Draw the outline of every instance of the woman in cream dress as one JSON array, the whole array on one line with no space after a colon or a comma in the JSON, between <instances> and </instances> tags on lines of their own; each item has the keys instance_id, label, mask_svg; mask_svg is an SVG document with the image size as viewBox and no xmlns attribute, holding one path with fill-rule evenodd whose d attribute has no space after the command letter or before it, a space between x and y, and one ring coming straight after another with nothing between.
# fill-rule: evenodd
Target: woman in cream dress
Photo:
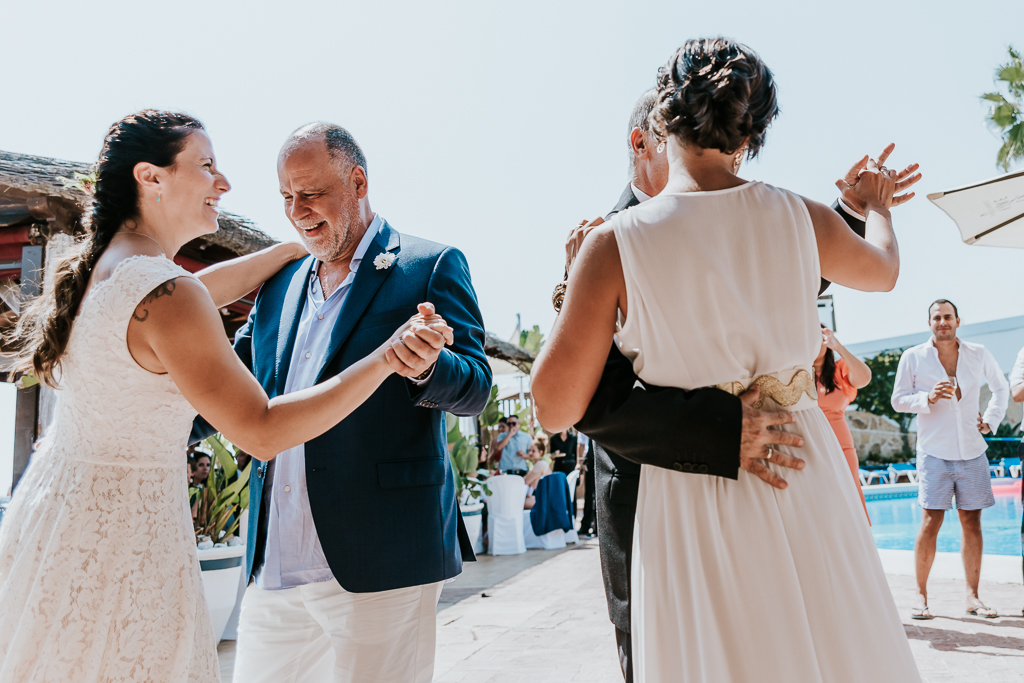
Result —
<instances>
[{"instance_id":1,"label":"woman in cream dress","mask_svg":"<svg viewBox=\"0 0 1024 683\"><path fill-rule=\"evenodd\" d=\"M656 385L691 389L713 386L735 393L759 384L763 409L792 411L794 422L786 428L804 437L802 448L782 450L805 460L805 468L785 471L788 488L778 491L743 470L735 480L642 467L632 567L632 630L635 679L650 682L906 683L920 679L839 444L817 402L812 367L821 344L815 297L821 277L860 290L890 290L896 282L899 259L888 210L895 185L894 174L868 163L856 185L867 206L866 240L856 236L833 210L777 187L736 177L743 155L755 156L778 109L772 75L754 52L742 45L717 39L688 41L659 72L659 96L651 121L668 148L669 186L655 198L620 214L588 235L572 271L562 312L534 369L532 390L544 428L556 431L579 420L596 387L613 335L641 379Z\"/></svg>"}]
</instances>

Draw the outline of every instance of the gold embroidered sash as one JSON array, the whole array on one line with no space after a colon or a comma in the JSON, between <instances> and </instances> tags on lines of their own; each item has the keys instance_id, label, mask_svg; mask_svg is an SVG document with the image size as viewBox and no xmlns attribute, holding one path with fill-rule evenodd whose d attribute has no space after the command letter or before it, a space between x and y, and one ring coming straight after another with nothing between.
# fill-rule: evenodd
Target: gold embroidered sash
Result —
<instances>
[{"instance_id":1,"label":"gold embroidered sash","mask_svg":"<svg viewBox=\"0 0 1024 683\"><path fill-rule=\"evenodd\" d=\"M796 405L801 399L804 394L816 401L817 397L817 388L812 374L806 370L801 369L794 374L787 385L772 374L759 376L747 385L739 381L735 381L718 385L718 388L731 394L738 395L755 385L760 387L760 397L752 406L757 409L761 409L766 398L770 398L781 407L790 407Z\"/></svg>"}]
</instances>

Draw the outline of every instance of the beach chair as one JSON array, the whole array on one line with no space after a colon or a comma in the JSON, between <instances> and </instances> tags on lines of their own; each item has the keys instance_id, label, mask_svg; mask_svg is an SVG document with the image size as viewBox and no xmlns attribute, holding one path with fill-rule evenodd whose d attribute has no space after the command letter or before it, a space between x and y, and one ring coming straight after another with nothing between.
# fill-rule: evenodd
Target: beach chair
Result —
<instances>
[{"instance_id":1,"label":"beach chair","mask_svg":"<svg viewBox=\"0 0 1024 683\"><path fill-rule=\"evenodd\" d=\"M1001 478L1005 477L1006 473L1003 460L1001 460L997 463L993 464L992 461L989 461L989 467L990 477Z\"/></svg>"},{"instance_id":2,"label":"beach chair","mask_svg":"<svg viewBox=\"0 0 1024 683\"><path fill-rule=\"evenodd\" d=\"M1004 458L1003 463L1006 468L1008 476L1016 478L1020 478L1022 475L1022 468L1021 459L1018 457L1013 457L1011 458Z\"/></svg>"},{"instance_id":3,"label":"beach chair","mask_svg":"<svg viewBox=\"0 0 1024 683\"><path fill-rule=\"evenodd\" d=\"M872 469L860 468L859 471L861 480L863 485L866 486L870 485L876 481L885 484L890 483L889 478L890 476L888 468L884 469Z\"/></svg>"},{"instance_id":4,"label":"beach chair","mask_svg":"<svg viewBox=\"0 0 1024 683\"><path fill-rule=\"evenodd\" d=\"M890 465L888 470L889 474L889 483L895 484L899 482L899 477L906 476L909 483L918 483L918 473L915 465L908 463L895 463Z\"/></svg>"}]
</instances>

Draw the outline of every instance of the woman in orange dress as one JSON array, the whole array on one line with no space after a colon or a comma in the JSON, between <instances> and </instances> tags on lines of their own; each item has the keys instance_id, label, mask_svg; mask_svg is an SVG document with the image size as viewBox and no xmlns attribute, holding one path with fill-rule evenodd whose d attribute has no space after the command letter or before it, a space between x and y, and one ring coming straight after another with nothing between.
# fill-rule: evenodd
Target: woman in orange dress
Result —
<instances>
[{"instance_id":1,"label":"woman in orange dress","mask_svg":"<svg viewBox=\"0 0 1024 683\"><path fill-rule=\"evenodd\" d=\"M813 365L817 382L818 404L826 416L842 448L870 524L870 517L867 512L858 472L859 468L859 460L854 446L852 434L845 418L846 409L856 398L858 389L862 388L870 382L872 375L870 368L854 355L846 350L836 338L831 330L822 325L822 347ZM835 353L842 355L837 361Z\"/></svg>"}]
</instances>

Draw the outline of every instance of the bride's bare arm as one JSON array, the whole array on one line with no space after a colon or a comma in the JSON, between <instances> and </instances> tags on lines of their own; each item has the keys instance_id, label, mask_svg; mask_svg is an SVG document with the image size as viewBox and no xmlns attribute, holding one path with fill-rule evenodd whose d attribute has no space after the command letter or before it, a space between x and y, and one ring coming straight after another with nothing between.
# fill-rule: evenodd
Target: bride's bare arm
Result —
<instances>
[{"instance_id":1,"label":"bride's bare arm","mask_svg":"<svg viewBox=\"0 0 1024 683\"><path fill-rule=\"evenodd\" d=\"M864 239L857 236L837 213L827 206L804 198L815 231L822 277L837 284L861 291L891 291L896 284L900 262L897 242L893 229L889 208L892 204L895 181L891 173L882 173L872 164L862 172L856 188L865 199L866 226Z\"/></svg>"},{"instance_id":2,"label":"bride's bare arm","mask_svg":"<svg viewBox=\"0 0 1024 683\"><path fill-rule=\"evenodd\" d=\"M367 399L392 372L385 355L392 343L391 338L378 349L340 374L311 388L269 399L262 387L235 354L227 340L217 309L205 287L191 278L179 278L162 284L139 304L128 331L129 349L142 367L153 372L167 372L192 406L231 441L260 460L269 460L284 450L322 434L346 417ZM435 358L444 344L443 326L412 325L416 336L431 346Z\"/></svg>"},{"instance_id":3,"label":"bride's bare arm","mask_svg":"<svg viewBox=\"0 0 1024 683\"><path fill-rule=\"evenodd\" d=\"M563 431L580 420L597 387L612 343L618 308L627 313L625 283L616 238L610 226L603 225L590 232L585 239L571 271L563 306L550 335L531 371L531 390L537 409L538 420L549 431Z\"/></svg>"},{"instance_id":4,"label":"bride's bare arm","mask_svg":"<svg viewBox=\"0 0 1024 683\"><path fill-rule=\"evenodd\" d=\"M306 249L299 243L281 243L253 253L209 266L196 274L209 291L216 307L220 308L236 301L253 291L290 262L308 255Z\"/></svg>"}]
</instances>

